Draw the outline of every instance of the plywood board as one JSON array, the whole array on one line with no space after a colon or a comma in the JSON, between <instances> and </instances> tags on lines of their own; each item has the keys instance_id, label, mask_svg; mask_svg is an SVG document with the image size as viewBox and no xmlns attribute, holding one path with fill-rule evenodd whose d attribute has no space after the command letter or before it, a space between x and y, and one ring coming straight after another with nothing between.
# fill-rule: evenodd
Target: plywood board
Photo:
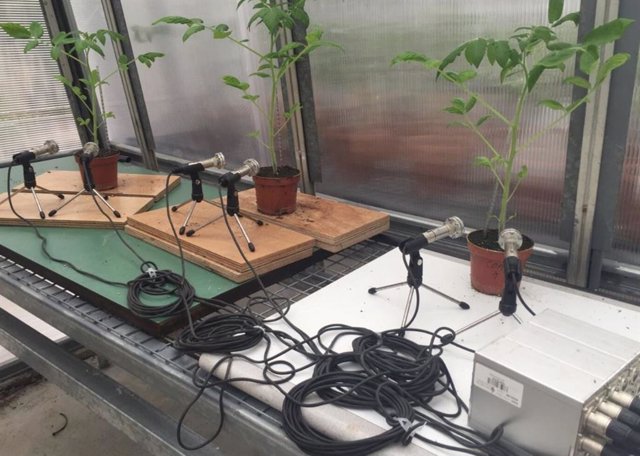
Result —
<instances>
[{"instance_id":1,"label":"plywood board","mask_svg":"<svg viewBox=\"0 0 640 456\"><path fill-rule=\"evenodd\" d=\"M314 237L317 247L333 252L337 252L389 229L390 218L388 214L302 193L298 193L297 210L292 214L280 216L270 216L260 213L257 209L254 189L239 192L240 207L242 212L252 217L265 221ZM217 203L217 199L212 202Z\"/></svg>"},{"instance_id":2,"label":"plywood board","mask_svg":"<svg viewBox=\"0 0 640 456\"><path fill-rule=\"evenodd\" d=\"M82 195L63 208L53 217L47 216L44 220L40 218L37 207L31 193L20 192L12 196L13 205L17 213L37 226L54 227L103 228L112 228L109 220L101 213L93 199L90 195ZM115 226L122 229L128 217L132 215L145 210L153 204L153 198L147 197L129 197L113 196L108 199L109 204L122 214L120 218L116 218L104 204L100 203L102 207L111 218ZM0 194L0 225L25 225L11 210L5 194ZM52 194L40 193L38 197L45 213L59 206L63 200ZM70 198L71 194L65 197Z\"/></svg>"},{"instance_id":3,"label":"plywood board","mask_svg":"<svg viewBox=\"0 0 640 456\"><path fill-rule=\"evenodd\" d=\"M241 219L245 229L256 248L256 252L250 252L235 219L229 217L229 224L246 257L256 269L265 272L284 266L287 262L280 261L288 258L290 262L312 255L314 241L311 237L268 223L261 225L245 218ZM189 237L179 236L185 251L220 266L220 270L229 269L240 275L251 271L234 244L224 220L221 218ZM166 248L166 243L175 246L176 242L167 219L165 209L159 209L131 217L128 221L129 226L163 242L159 247ZM221 210L217 207L202 203L197 206L189 226L194 227L204 223L221 214ZM182 222L188 210L188 205L170 214L177 228Z\"/></svg>"},{"instance_id":4,"label":"plywood board","mask_svg":"<svg viewBox=\"0 0 640 456\"><path fill-rule=\"evenodd\" d=\"M131 196L152 197L156 202L166 194L166 176L162 175L118 173L118 187L100 192L105 195ZM54 192L75 194L83 189L82 179L79 171L66 171L55 170L45 172L37 176L37 184L46 189ZM171 176L169 183L169 192L179 184L181 180L179 176Z\"/></svg>"},{"instance_id":5,"label":"plywood board","mask_svg":"<svg viewBox=\"0 0 640 456\"><path fill-rule=\"evenodd\" d=\"M183 250L183 254L185 259L193 263L216 273L228 279L238 283L244 282L255 277L251 271L239 272L226 267L207 258L187 250ZM130 235L144 241L175 255L179 255L179 249L175 243L171 243L144 232L129 225L125 225L125 232ZM256 272L260 275L309 257L309 253L305 250L261 266L255 268Z\"/></svg>"}]
</instances>

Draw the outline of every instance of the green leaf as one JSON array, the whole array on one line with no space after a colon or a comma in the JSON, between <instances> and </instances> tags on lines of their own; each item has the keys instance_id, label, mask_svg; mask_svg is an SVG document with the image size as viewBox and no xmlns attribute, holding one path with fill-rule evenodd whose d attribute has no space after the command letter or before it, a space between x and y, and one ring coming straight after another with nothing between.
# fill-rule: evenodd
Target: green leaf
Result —
<instances>
[{"instance_id":1,"label":"green leaf","mask_svg":"<svg viewBox=\"0 0 640 456\"><path fill-rule=\"evenodd\" d=\"M34 40L30 40L24 48L23 52L26 53L27 53L39 45L39 43L40 43L38 39L32 39Z\"/></svg>"},{"instance_id":2,"label":"green leaf","mask_svg":"<svg viewBox=\"0 0 640 456\"><path fill-rule=\"evenodd\" d=\"M496 58L495 43L496 42L492 40L488 40L487 45L487 49L486 53L487 55L487 59L491 65L494 65Z\"/></svg>"},{"instance_id":3,"label":"green leaf","mask_svg":"<svg viewBox=\"0 0 640 456\"><path fill-rule=\"evenodd\" d=\"M33 38L29 30L23 26L17 23L0 23L0 28L2 28L7 34L13 38L18 39L28 39Z\"/></svg>"},{"instance_id":4,"label":"green leaf","mask_svg":"<svg viewBox=\"0 0 640 456\"><path fill-rule=\"evenodd\" d=\"M271 77L270 74L263 72L253 72L255 73L251 73L250 76L256 76L262 78L269 78Z\"/></svg>"},{"instance_id":5,"label":"green leaf","mask_svg":"<svg viewBox=\"0 0 640 456\"><path fill-rule=\"evenodd\" d=\"M475 105L476 105L477 99L475 96L471 96L464 107L465 111L467 113L472 110Z\"/></svg>"},{"instance_id":6,"label":"green leaf","mask_svg":"<svg viewBox=\"0 0 640 456\"><path fill-rule=\"evenodd\" d=\"M508 42L505 40L495 41L494 47L495 49L495 59L498 64L501 68L505 68L509 61L511 49Z\"/></svg>"},{"instance_id":7,"label":"green leaf","mask_svg":"<svg viewBox=\"0 0 640 456\"><path fill-rule=\"evenodd\" d=\"M244 91L246 91L250 86L248 83L240 81L239 79L235 77L230 75L227 75L223 77L223 82L227 85L238 89Z\"/></svg>"},{"instance_id":8,"label":"green leaf","mask_svg":"<svg viewBox=\"0 0 640 456\"><path fill-rule=\"evenodd\" d=\"M548 22L553 23L559 19L562 15L563 8L564 4L564 0L549 0L548 7Z\"/></svg>"},{"instance_id":9,"label":"green leaf","mask_svg":"<svg viewBox=\"0 0 640 456\"><path fill-rule=\"evenodd\" d=\"M258 99L259 99L259 95L256 95L246 94L242 96L242 98L250 101L254 101Z\"/></svg>"},{"instance_id":10,"label":"green leaf","mask_svg":"<svg viewBox=\"0 0 640 456\"><path fill-rule=\"evenodd\" d=\"M540 101L539 104L547 107L554 110L564 110L564 106L560 103L554 100L548 99L547 99Z\"/></svg>"},{"instance_id":11,"label":"green leaf","mask_svg":"<svg viewBox=\"0 0 640 456\"><path fill-rule=\"evenodd\" d=\"M452 106L458 109L463 112L464 112L465 108L465 101L460 98L455 98L451 100Z\"/></svg>"},{"instance_id":12,"label":"green leaf","mask_svg":"<svg viewBox=\"0 0 640 456\"><path fill-rule=\"evenodd\" d=\"M576 54L577 51L574 47L569 49L565 49L558 51L553 51L548 54L539 61L535 66L540 66L546 68L563 68L564 62Z\"/></svg>"},{"instance_id":13,"label":"green leaf","mask_svg":"<svg viewBox=\"0 0 640 456\"><path fill-rule=\"evenodd\" d=\"M138 61L139 61L143 64L148 67L151 67L152 63L158 58L162 57L165 55L163 53L155 52L147 52L149 53L142 54L137 57Z\"/></svg>"},{"instance_id":14,"label":"green leaf","mask_svg":"<svg viewBox=\"0 0 640 456\"><path fill-rule=\"evenodd\" d=\"M407 51L402 53L395 56L391 61L391 65L395 65L399 63L414 62L418 62L423 63L427 61L427 57L422 54L415 52L411 51Z\"/></svg>"},{"instance_id":15,"label":"green leaf","mask_svg":"<svg viewBox=\"0 0 640 456\"><path fill-rule=\"evenodd\" d=\"M459 83L463 83L476 77L477 76L477 72L473 70L467 70L460 72L458 75L458 81Z\"/></svg>"},{"instance_id":16,"label":"green leaf","mask_svg":"<svg viewBox=\"0 0 640 456\"><path fill-rule=\"evenodd\" d=\"M105 57L105 55L102 49L97 43L93 42L88 42L88 44L89 48L98 54L103 57Z\"/></svg>"},{"instance_id":17,"label":"green leaf","mask_svg":"<svg viewBox=\"0 0 640 456\"><path fill-rule=\"evenodd\" d=\"M161 18L153 22L152 25L156 25L161 23L172 24L180 24L191 25L195 22L193 21L195 20L180 16L167 16L162 18Z\"/></svg>"},{"instance_id":18,"label":"green leaf","mask_svg":"<svg viewBox=\"0 0 640 456\"><path fill-rule=\"evenodd\" d=\"M52 59L57 60L58 60L59 56L60 56L61 50L59 46L55 46L51 48L50 55Z\"/></svg>"},{"instance_id":19,"label":"green leaf","mask_svg":"<svg viewBox=\"0 0 640 456\"><path fill-rule=\"evenodd\" d=\"M621 37L624 32L634 21L626 18L619 18L595 28L584 37L583 42L585 44L601 45L615 41Z\"/></svg>"},{"instance_id":20,"label":"green leaf","mask_svg":"<svg viewBox=\"0 0 640 456\"><path fill-rule=\"evenodd\" d=\"M491 115L486 115L484 116L483 116L479 119L478 120L475 125L479 127L480 126L492 117Z\"/></svg>"},{"instance_id":21,"label":"green leaf","mask_svg":"<svg viewBox=\"0 0 640 456\"><path fill-rule=\"evenodd\" d=\"M201 24L196 24L189 26L189 27L182 37L182 41L185 42L193 35L204 30L205 30L205 26Z\"/></svg>"},{"instance_id":22,"label":"green leaf","mask_svg":"<svg viewBox=\"0 0 640 456\"><path fill-rule=\"evenodd\" d=\"M573 22L576 26L579 25L580 21L580 13L578 12L573 12L564 16L556 21L552 24L552 27L556 27L564 23L569 21Z\"/></svg>"},{"instance_id":23,"label":"green leaf","mask_svg":"<svg viewBox=\"0 0 640 456\"><path fill-rule=\"evenodd\" d=\"M459 108L454 106L452 106L444 108L444 111L448 112L448 113L460 115L464 114L463 108Z\"/></svg>"},{"instance_id":24,"label":"green leaf","mask_svg":"<svg viewBox=\"0 0 640 456\"><path fill-rule=\"evenodd\" d=\"M465 48L465 57L469 63L477 68L482 61L485 55L487 44L486 40L482 38L479 38L470 42L469 42Z\"/></svg>"},{"instance_id":25,"label":"green leaf","mask_svg":"<svg viewBox=\"0 0 640 456\"><path fill-rule=\"evenodd\" d=\"M598 70L596 80L596 84L603 82L612 71L626 63L630 56L628 53L617 53L612 56L603 63Z\"/></svg>"},{"instance_id":26,"label":"green leaf","mask_svg":"<svg viewBox=\"0 0 640 456\"><path fill-rule=\"evenodd\" d=\"M535 65L529 72L527 79L527 88L529 92L531 92L535 86L542 73L544 72L545 68L541 66Z\"/></svg>"},{"instance_id":27,"label":"green leaf","mask_svg":"<svg viewBox=\"0 0 640 456\"><path fill-rule=\"evenodd\" d=\"M279 30L285 14L282 10L276 7L267 8L266 13L261 17L262 21L267 28L270 34L274 36L278 33Z\"/></svg>"},{"instance_id":28,"label":"green leaf","mask_svg":"<svg viewBox=\"0 0 640 456\"><path fill-rule=\"evenodd\" d=\"M229 28L226 24L219 24L212 30L214 39L222 39L226 38L231 35L231 32Z\"/></svg>"},{"instance_id":29,"label":"green leaf","mask_svg":"<svg viewBox=\"0 0 640 456\"><path fill-rule=\"evenodd\" d=\"M595 49L596 53L595 57L592 52L587 51L582 53L579 58L579 65L580 69L583 73L590 74L593 70L598 59L597 49L595 46L591 46L592 49Z\"/></svg>"},{"instance_id":30,"label":"green leaf","mask_svg":"<svg viewBox=\"0 0 640 456\"><path fill-rule=\"evenodd\" d=\"M33 21L30 25L29 30L32 38L37 39L41 38L43 36L44 32L42 25L38 22Z\"/></svg>"},{"instance_id":31,"label":"green leaf","mask_svg":"<svg viewBox=\"0 0 640 456\"><path fill-rule=\"evenodd\" d=\"M296 20L299 23L305 28L309 27L310 21L309 16L305 10L301 8L297 8L292 10L291 13L292 18Z\"/></svg>"},{"instance_id":32,"label":"green leaf","mask_svg":"<svg viewBox=\"0 0 640 456\"><path fill-rule=\"evenodd\" d=\"M259 130L257 130L247 133L247 136L250 137L255 138L259 138L261 133Z\"/></svg>"},{"instance_id":33,"label":"green leaf","mask_svg":"<svg viewBox=\"0 0 640 456\"><path fill-rule=\"evenodd\" d=\"M474 159L474 165L483 167L492 168L492 163L490 159L488 157L484 156L476 156Z\"/></svg>"},{"instance_id":34,"label":"green leaf","mask_svg":"<svg viewBox=\"0 0 640 456\"><path fill-rule=\"evenodd\" d=\"M526 178L528 174L528 169L526 165L523 165L519 171L517 175L517 176L519 180L522 180Z\"/></svg>"},{"instance_id":35,"label":"green leaf","mask_svg":"<svg viewBox=\"0 0 640 456\"><path fill-rule=\"evenodd\" d=\"M55 46L62 44L63 40L66 38L67 34L66 32L60 31L62 32L58 32L52 39L52 44Z\"/></svg>"},{"instance_id":36,"label":"green leaf","mask_svg":"<svg viewBox=\"0 0 640 456\"><path fill-rule=\"evenodd\" d=\"M577 76L572 76L574 77L568 77L564 79L563 83L568 83L582 88L589 89L591 88L591 85L588 80L585 79Z\"/></svg>"},{"instance_id":37,"label":"green leaf","mask_svg":"<svg viewBox=\"0 0 640 456\"><path fill-rule=\"evenodd\" d=\"M130 60L128 56L124 54L120 54L118 58L118 66L120 70L126 70L129 64Z\"/></svg>"},{"instance_id":38,"label":"green leaf","mask_svg":"<svg viewBox=\"0 0 640 456\"><path fill-rule=\"evenodd\" d=\"M54 78L68 87L72 87L72 85L71 81L62 75L54 75Z\"/></svg>"},{"instance_id":39,"label":"green leaf","mask_svg":"<svg viewBox=\"0 0 640 456\"><path fill-rule=\"evenodd\" d=\"M442 71L457 59L465 49L469 42L465 42L459 46L455 49L443 59L439 67L439 70ZM439 73L436 77L436 80L439 76Z\"/></svg>"},{"instance_id":40,"label":"green leaf","mask_svg":"<svg viewBox=\"0 0 640 456\"><path fill-rule=\"evenodd\" d=\"M115 118L115 114L113 112L109 111L108 112L104 112L102 115L103 118L106 119L111 118Z\"/></svg>"},{"instance_id":41,"label":"green leaf","mask_svg":"<svg viewBox=\"0 0 640 456\"><path fill-rule=\"evenodd\" d=\"M547 43L547 49L553 51L557 51L575 47L575 45L571 43L556 41L552 42Z\"/></svg>"},{"instance_id":42,"label":"green leaf","mask_svg":"<svg viewBox=\"0 0 640 456\"><path fill-rule=\"evenodd\" d=\"M107 31L103 29L96 31L96 37L101 44L102 45L104 46L106 43L106 33Z\"/></svg>"}]
</instances>

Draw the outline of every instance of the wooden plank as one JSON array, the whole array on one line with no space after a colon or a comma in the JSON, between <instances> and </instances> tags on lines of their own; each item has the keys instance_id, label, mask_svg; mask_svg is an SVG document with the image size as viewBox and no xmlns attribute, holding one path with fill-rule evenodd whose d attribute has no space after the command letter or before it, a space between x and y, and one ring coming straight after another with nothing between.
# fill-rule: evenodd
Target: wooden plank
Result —
<instances>
[{"instance_id":1,"label":"wooden plank","mask_svg":"<svg viewBox=\"0 0 640 456\"><path fill-rule=\"evenodd\" d=\"M241 219L245 229L256 248L256 252L250 252L239 228L234 219L230 217L229 222L232 230L242 249L243 253L255 268L262 271L274 270L273 265L282 266L280 260L295 256L299 260L298 253L303 258L312 255L314 240L310 237L266 222L261 226L254 222L245 218ZM199 231L193 237L179 236L184 250L241 275L250 270L234 244L223 219L218 220ZM167 219L165 209L158 209L150 212L135 215L128 220L128 226L175 246L175 239ZM194 212L190 226L194 227L204 223L221 214L220 208L201 202ZM182 222L189 208L188 204L171 214L173 222L177 228Z\"/></svg>"},{"instance_id":2,"label":"wooden plank","mask_svg":"<svg viewBox=\"0 0 640 456\"><path fill-rule=\"evenodd\" d=\"M63 208L53 217L40 218L36 204L31 193L15 193L12 199L15 210L23 217L38 226L51 227L105 228L112 228L110 222L100 211L90 195L82 195ZM145 210L153 204L153 198L147 197L131 197L111 196L108 201L122 216L117 219L104 204L100 203L102 207L110 216L115 226L120 229L124 228L127 218L132 215ZM0 225L26 225L12 213L5 193L0 195ZM63 200L52 194L40 193L38 197L45 213L59 206Z\"/></svg>"},{"instance_id":3,"label":"wooden plank","mask_svg":"<svg viewBox=\"0 0 640 456\"><path fill-rule=\"evenodd\" d=\"M297 209L293 214L278 216L270 216L260 213L257 209L254 188L239 193L240 207L242 212L254 218L272 223L312 237L316 240L317 247L333 252L339 251L389 229L390 219L388 214L298 192ZM214 204L219 204L218 200L213 200Z\"/></svg>"},{"instance_id":4,"label":"wooden plank","mask_svg":"<svg viewBox=\"0 0 640 456\"><path fill-rule=\"evenodd\" d=\"M183 254L185 259L191 262L214 272L226 278L238 283L244 282L253 278L253 273L249 270L242 272L235 271L198 254L183 249ZM125 225L125 232L130 235L176 255L179 255L179 250L176 244L168 242L129 225ZM306 251L301 251L272 262L255 268L256 272L260 275L264 274L306 258L311 255Z\"/></svg>"},{"instance_id":5,"label":"wooden plank","mask_svg":"<svg viewBox=\"0 0 640 456\"><path fill-rule=\"evenodd\" d=\"M145 197L152 197L156 201L160 200L166 193L166 176L162 175L118 173L118 187L100 192L104 195L132 196ZM74 194L79 192L83 187L81 176L79 171L71 171L51 170L37 176L37 184L42 187L48 190L59 193L69 193ZM171 176L169 183L169 192L180 184L181 180L179 176ZM21 188L24 186L20 185L15 188Z\"/></svg>"}]
</instances>

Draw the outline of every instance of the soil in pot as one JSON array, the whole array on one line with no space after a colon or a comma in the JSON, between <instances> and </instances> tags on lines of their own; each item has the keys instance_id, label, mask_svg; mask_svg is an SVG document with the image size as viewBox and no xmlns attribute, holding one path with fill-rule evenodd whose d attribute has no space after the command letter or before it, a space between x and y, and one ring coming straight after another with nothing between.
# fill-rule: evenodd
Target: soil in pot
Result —
<instances>
[{"instance_id":1,"label":"soil in pot","mask_svg":"<svg viewBox=\"0 0 640 456\"><path fill-rule=\"evenodd\" d=\"M111 189L117 187L118 183L118 167L119 153L114 153L109 155L96 157L92 159L89 165L96 190L101 191ZM74 157L79 166L82 178L84 183L84 176L78 156Z\"/></svg>"},{"instance_id":2,"label":"soil in pot","mask_svg":"<svg viewBox=\"0 0 640 456\"><path fill-rule=\"evenodd\" d=\"M297 189L300 176L300 171L289 166L278 167L277 174L273 172L273 167L261 167L257 175L253 176L256 194L257 207L260 212L265 214L278 216L293 213L296 209Z\"/></svg>"},{"instance_id":3,"label":"soil in pot","mask_svg":"<svg viewBox=\"0 0 640 456\"><path fill-rule=\"evenodd\" d=\"M467 239L471 257L470 267L471 273L471 283L473 288L483 293L497 296L501 295L504 288L504 272L503 267L504 253L498 243L498 230L479 230L473 232L468 235ZM533 251L534 242L528 236L523 236L523 243L518 253L523 271L527 262Z\"/></svg>"}]
</instances>

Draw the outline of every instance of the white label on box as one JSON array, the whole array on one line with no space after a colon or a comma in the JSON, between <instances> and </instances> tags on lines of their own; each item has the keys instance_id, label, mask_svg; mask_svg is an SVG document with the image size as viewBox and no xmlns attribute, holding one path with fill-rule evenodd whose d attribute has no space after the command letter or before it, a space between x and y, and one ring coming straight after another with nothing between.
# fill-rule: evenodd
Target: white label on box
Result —
<instances>
[{"instance_id":1,"label":"white label on box","mask_svg":"<svg viewBox=\"0 0 640 456\"><path fill-rule=\"evenodd\" d=\"M523 385L516 381L481 364L476 363L474 373L474 385L509 403L514 406L520 408L522 404L523 390Z\"/></svg>"}]
</instances>

